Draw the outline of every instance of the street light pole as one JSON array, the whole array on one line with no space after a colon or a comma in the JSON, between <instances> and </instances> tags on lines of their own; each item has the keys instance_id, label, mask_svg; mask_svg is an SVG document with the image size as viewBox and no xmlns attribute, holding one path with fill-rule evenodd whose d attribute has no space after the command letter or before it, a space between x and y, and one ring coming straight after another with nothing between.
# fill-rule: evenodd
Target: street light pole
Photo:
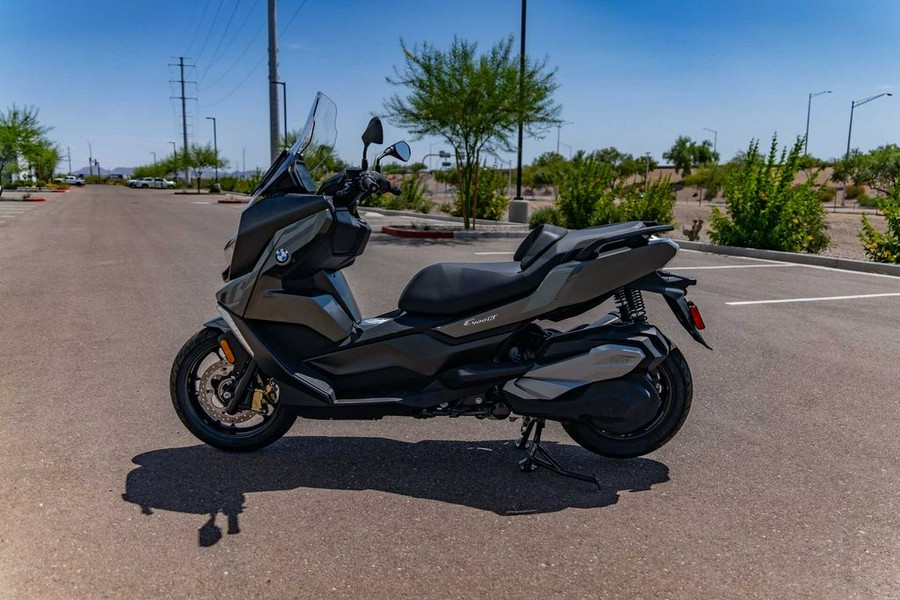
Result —
<instances>
[{"instance_id":1,"label":"street light pole","mask_svg":"<svg viewBox=\"0 0 900 600\"><path fill-rule=\"evenodd\" d=\"M207 116L206 119L213 121L214 137L215 170L215 182L218 183L218 164L219 160L217 146L217 127L216 118Z\"/></svg>"},{"instance_id":2,"label":"street light pole","mask_svg":"<svg viewBox=\"0 0 900 600\"><path fill-rule=\"evenodd\" d=\"M645 178L644 182L645 186L647 185L649 177L649 170L651 154L650 152L645 152L646 161Z\"/></svg>"},{"instance_id":3,"label":"street light pole","mask_svg":"<svg viewBox=\"0 0 900 600\"><path fill-rule=\"evenodd\" d=\"M153 165L155 166L157 162L157 157L156 152L152 151L151 152L152 156L153 154Z\"/></svg>"},{"instance_id":4,"label":"street light pole","mask_svg":"<svg viewBox=\"0 0 900 600\"><path fill-rule=\"evenodd\" d=\"M716 130L709 128L702 128L706 131L708 131L714 133L714 153L717 153L717 130Z\"/></svg>"},{"instance_id":5,"label":"street light pole","mask_svg":"<svg viewBox=\"0 0 900 600\"><path fill-rule=\"evenodd\" d=\"M808 156L808 136L810 120L811 104L811 100L812 98L820 95L833 93L829 90L813 93L809 93L808 98L808 107L806 125L806 132L804 138L804 154Z\"/></svg>"},{"instance_id":6,"label":"street light pole","mask_svg":"<svg viewBox=\"0 0 900 600\"><path fill-rule=\"evenodd\" d=\"M173 168L173 175L176 183L178 178L177 165L177 156L178 156L176 143L173 141L169 141L173 148L173 160L172 164Z\"/></svg>"},{"instance_id":7,"label":"street light pole","mask_svg":"<svg viewBox=\"0 0 900 600\"><path fill-rule=\"evenodd\" d=\"M560 138L560 132L562 125L569 124L574 124L574 122L561 122L556 124L557 130L557 135L556 154L559 154Z\"/></svg>"},{"instance_id":8,"label":"street light pole","mask_svg":"<svg viewBox=\"0 0 900 600\"><path fill-rule=\"evenodd\" d=\"M850 122L849 122L847 146L845 156L846 160L849 156L851 139L852 129L853 115L855 107L865 104L883 96L892 96L892 93L884 92L859 101L852 101L851 105Z\"/></svg>"},{"instance_id":9,"label":"street light pole","mask_svg":"<svg viewBox=\"0 0 900 600\"><path fill-rule=\"evenodd\" d=\"M283 144L282 144L285 148L288 147L287 139L288 139L287 109L286 88L286 82L280 81L275 81L272 83L282 86L283 91L282 95L283 105L283 111L284 131Z\"/></svg>"},{"instance_id":10,"label":"street light pole","mask_svg":"<svg viewBox=\"0 0 900 600\"><path fill-rule=\"evenodd\" d=\"M93 176L93 162L92 147L90 141L86 141L89 147L89 168L90 176Z\"/></svg>"}]
</instances>

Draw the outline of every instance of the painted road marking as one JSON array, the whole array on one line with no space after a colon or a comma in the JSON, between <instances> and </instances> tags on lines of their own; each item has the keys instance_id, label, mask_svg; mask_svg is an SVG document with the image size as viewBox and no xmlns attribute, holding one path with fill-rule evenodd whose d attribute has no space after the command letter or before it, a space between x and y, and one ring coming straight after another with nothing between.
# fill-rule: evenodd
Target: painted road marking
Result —
<instances>
[{"instance_id":1,"label":"painted road marking","mask_svg":"<svg viewBox=\"0 0 900 600\"><path fill-rule=\"evenodd\" d=\"M192 204L200 204L204 205L206 204L210 204L210 202L208 201L193 201Z\"/></svg>"},{"instance_id":2,"label":"painted road marking","mask_svg":"<svg viewBox=\"0 0 900 600\"><path fill-rule=\"evenodd\" d=\"M670 268L675 271L690 270L701 270L724 269L765 268L790 267L798 267L803 265L784 263L782 264L762 264L740 265L727 265L705 266L692 266L682 267L674 266Z\"/></svg>"},{"instance_id":3,"label":"painted road marking","mask_svg":"<svg viewBox=\"0 0 900 600\"><path fill-rule=\"evenodd\" d=\"M488 252L476 252L473 254L478 255L512 255L516 253L513 251L490 251Z\"/></svg>"},{"instance_id":4,"label":"painted road marking","mask_svg":"<svg viewBox=\"0 0 900 600\"><path fill-rule=\"evenodd\" d=\"M748 301L726 302L725 305L736 306L764 304L795 303L800 302L830 301L874 298L891 297L900 297L900 292L896 293L884 293L838 296L824 297L798 298L767 300Z\"/></svg>"}]
</instances>

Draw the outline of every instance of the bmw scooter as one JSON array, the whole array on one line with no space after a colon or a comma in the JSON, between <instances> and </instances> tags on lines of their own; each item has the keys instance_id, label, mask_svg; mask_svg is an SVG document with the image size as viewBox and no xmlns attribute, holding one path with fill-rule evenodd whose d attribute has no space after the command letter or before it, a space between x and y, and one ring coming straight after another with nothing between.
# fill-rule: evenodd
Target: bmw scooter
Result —
<instances>
[{"instance_id":1,"label":"bmw scooter","mask_svg":"<svg viewBox=\"0 0 900 600\"><path fill-rule=\"evenodd\" d=\"M183 345L172 366L169 391L181 422L201 441L227 451L252 451L277 441L299 417L310 419L378 419L388 416L506 418L524 416L519 446L530 450L520 466L528 472L539 465L567 476L597 482L592 476L566 471L539 444L545 420L558 421L578 444L599 455L622 458L643 455L662 446L677 433L688 415L692 398L692 376L682 352L647 319L642 293L661 293L683 327L698 343L706 344L699 330L705 327L698 309L685 295L695 280L661 270L676 254L678 245L656 235L674 228L645 222L627 222L580 230L543 225L530 232L509 262L433 264L416 273L399 296L397 311L364 319L342 272L364 252L371 230L359 214L358 205L372 194L400 193L379 171L381 160L388 156L407 162L411 150L404 141L388 146L368 170L368 145L384 143L381 122L373 117L363 135L362 166L344 170L316 186L307 163L320 146L333 146L336 136L334 102L319 93L297 143L281 153L258 184L225 251L231 254L217 298L219 314ZM616 309L601 319L562 331L540 326L536 321L559 321L580 315L612 298Z\"/></svg>"}]
</instances>

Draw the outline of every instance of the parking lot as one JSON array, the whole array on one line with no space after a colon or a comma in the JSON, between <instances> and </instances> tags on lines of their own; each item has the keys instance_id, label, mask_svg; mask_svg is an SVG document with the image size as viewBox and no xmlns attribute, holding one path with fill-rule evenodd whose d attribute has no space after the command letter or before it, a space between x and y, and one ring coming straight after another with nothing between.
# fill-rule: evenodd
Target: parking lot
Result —
<instances>
[{"instance_id":1,"label":"parking lot","mask_svg":"<svg viewBox=\"0 0 900 600\"><path fill-rule=\"evenodd\" d=\"M603 460L577 447L555 423L546 429L553 451L566 466L597 474L603 490L544 471L526 475L517 471L516 423L455 419L326 422L300 420L285 439L252 455L230 455L203 446L182 427L170 405L168 382L170 365L181 344L215 312L213 292L221 285L222 246L237 224L241 207L165 191L86 186L0 226L0 506L0 598L96 597L619 598L900 598L900 409L896 394L900 351L900 278L682 251L669 268L700 280L688 295L701 307L712 352L691 341L661 300L648 297L649 317L683 349L694 375L693 410L681 432L664 448L642 459ZM510 259L519 239L411 241L373 234L367 251L346 274L367 317L392 310L406 281L420 268L438 261L494 261ZM375 230L391 218L369 215ZM587 321L610 309L605 305L585 316Z\"/></svg>"}]
</instances>

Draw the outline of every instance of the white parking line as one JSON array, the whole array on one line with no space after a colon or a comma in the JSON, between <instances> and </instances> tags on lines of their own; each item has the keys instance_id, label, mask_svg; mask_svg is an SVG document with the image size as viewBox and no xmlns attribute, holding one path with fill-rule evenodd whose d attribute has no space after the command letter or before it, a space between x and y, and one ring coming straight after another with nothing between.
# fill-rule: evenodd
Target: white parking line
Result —
<instances>
[{"instance_id":1,"label":"white parking line","mask_svg":"<svg viewBox=\"0 0 900 600\"><path fill-rule=\"evenodd\" d=\"M739 265L727 265L705 266L694 266L680 267L674 266L670 268L675 271L692 270L732 269L759 268L795 267L802 266L797 264L784 263L782 264L761 264Z\"/></svg>"},{"instance_id":2,"label":"white parking line","mask_svg":"<svg viewBox=\"0 0 900 600\"><path fill-rule=\"evenodd\" d=\"M478 255L512 255L516 253L513 251L491 251L489 252L476 252L473 254Z\"/></svg>"},{"instance_id":3,"label":"white parking line","mask_svg":"<svg viewBox=\"0 0 900 600\"><path fill-rule=\"evenodd\" d=\"M827 301L846 300L887 297L900 297L900 293L878 293L876 294L869 294L825 297L799 298L766 300L748 301L726 302L725 305L736 306L766 304L793 303L804 302Z\"/></svg>"},{"instance_id":4,"label":"white parking line","mask_svg":"<svg viewBox=\"0 0 900 600\"><path fill-rule=\"evenodd\" d=\"M210 202L206 201L193 201L192 204L199 204L203 205L210 204Z\"/></svg>"}]
</instances>

